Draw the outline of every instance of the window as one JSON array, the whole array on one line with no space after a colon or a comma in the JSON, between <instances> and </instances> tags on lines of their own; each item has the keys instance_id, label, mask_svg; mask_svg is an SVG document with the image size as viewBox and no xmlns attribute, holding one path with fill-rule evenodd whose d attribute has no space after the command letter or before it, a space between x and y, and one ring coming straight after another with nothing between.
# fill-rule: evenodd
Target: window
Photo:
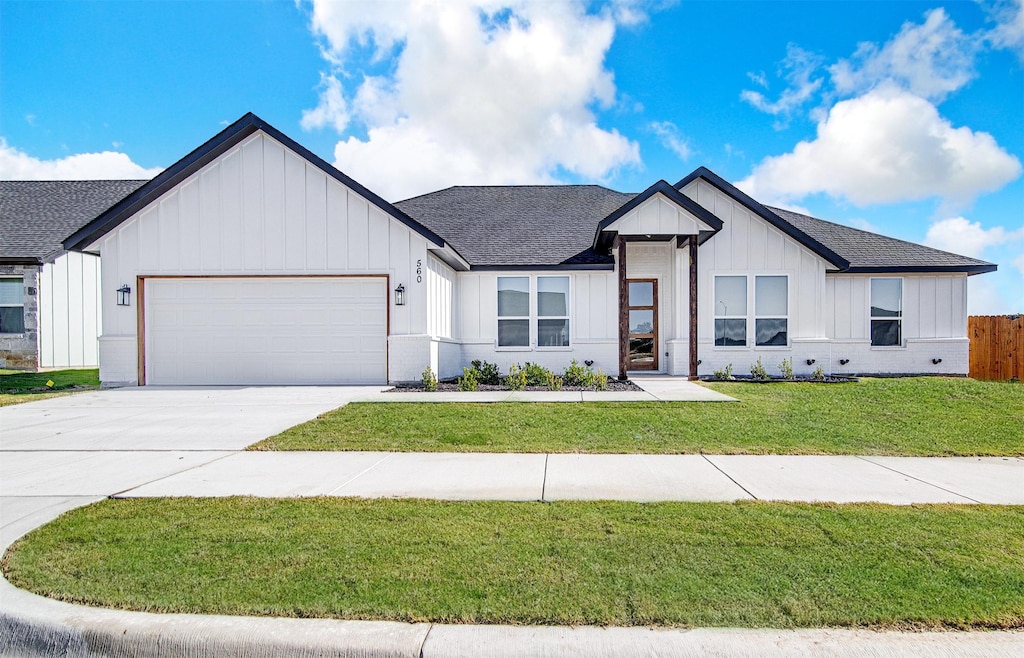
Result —
<instances>
[{"instance_id":1,"label":"window","mask_svg":"<svg viewBox=\"0 0 1024 658\"><path fill-rule=\"evenodd\" d=\"M746 318L747 314L747 276L715 276L715 346L747 346Z\"/></svg>"},{"instance_id":2,"label":"window","mask_svg":"<svg viewBox=\"0 0 1024 658\"><path fill-rule=\"evenodd\" d=\"M569 276L539 276L537 280L537 346L542 347L569 347Z\"/></svg>"},{"instance_id":3,"label":"window","mask_svg":"<svg viewBox=\"0 0 1024 658\"><path fill-rule=\"evenodd\" d=\"M871 300L870 304L871 346L902 346L902 341L901 323L902 319L902 279L894 278L871 279Z\"/></svg>"},{"instance_id":4,"label":"window","mask_svg":"<svg viewBox=\"0 0 1024 658\"><path fill-rule=\"evenodd\" d=\"M534 343L538 348L570 346L569 319L570 306L569 299L570 280L568 276L536 276L536 300L531 300L531 277L497 277L498 347L529 347Z\"/></svg>"},{"instance_id":5,"label":"window","mask_svg":"<svg viewBox=\"0 0 1024 658\"><path fill-rule=\"evenodd\" d=\"M530 343L530 277L498 277L497 289L498 333L498 347L528 347Z\"/></svg>"},{"instance_id":6,"label":"window","mask_svg":"<svg viewBox=\"0 0 1024 658\"><path fill-rule=\"evenodd\" d=\"M755 347L784 347L788 345L788 275L783 275L754 276L753 322ZM744 275L715 276L715 345L727 347L748 346L748 325L751 319L748 312L748 276Z\"/></svg>"},{"instance_id":7,"label":"window","mask_svg":"<svg viewBox=\"0 0 1024 658\"><path fill-rule=\"evenodd\" d=\"M0 278L0 334L21 334L25 332L24 317L24 304L23 289L24 285L23 278Z\"/></svg>"},{"instance_id":8,"label":"window","mask_svg":"<svg viewBox=\"0 0 1024 658\"><path fill-rule=\"evenodd\" d=\"M788 276L755 276L755 345L760 346L788 346Z\"/></svg>"}]
</instances>

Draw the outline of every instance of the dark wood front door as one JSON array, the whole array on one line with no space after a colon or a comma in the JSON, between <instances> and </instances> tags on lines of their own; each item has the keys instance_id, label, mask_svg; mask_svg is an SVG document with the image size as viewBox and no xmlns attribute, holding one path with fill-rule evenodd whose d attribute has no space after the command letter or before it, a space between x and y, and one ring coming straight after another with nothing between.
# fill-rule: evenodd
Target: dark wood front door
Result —
<instances>
[{"instance_id":1,"label":"dark wood front door","mask_svg":"<svg viewBox=\"0 0 1024 658\"><path fill-rule=\"evenodd\" d=\"M628 357L627 370L658 370L658 292L656 279L627 279L627 306L625 316L627 323Z\"/></svg>"}]
</instances>

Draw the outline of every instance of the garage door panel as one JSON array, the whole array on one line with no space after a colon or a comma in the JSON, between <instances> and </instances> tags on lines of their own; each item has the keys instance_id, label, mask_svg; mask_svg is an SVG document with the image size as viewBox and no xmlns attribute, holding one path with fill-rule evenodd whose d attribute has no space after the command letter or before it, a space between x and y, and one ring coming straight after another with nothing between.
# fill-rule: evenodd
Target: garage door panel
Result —
<instances>
[{"instance_id":1,"label":"garage door panel","mask_svg":"<svg viewBox=\"0 0 1024 658\"><path fill-rule=\"evenodd\" d=\"M146 280L146 382L153 384L285 384L382 383L386 381L387 331L387 286L384 278L311 278L307 277L184 278Z\"/></svg>"}]
</instances>

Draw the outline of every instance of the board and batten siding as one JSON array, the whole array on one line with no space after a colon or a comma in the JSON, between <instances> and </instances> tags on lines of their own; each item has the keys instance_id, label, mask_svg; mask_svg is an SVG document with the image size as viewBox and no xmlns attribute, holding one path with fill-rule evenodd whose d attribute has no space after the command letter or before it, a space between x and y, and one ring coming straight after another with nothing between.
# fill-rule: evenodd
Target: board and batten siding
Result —
<instances>
[{"instance_id":1,"label":"board and batten siding","mask_svg":"<svg viewBox=\"0 0 1024 658\"><path fill-rule=\"evenodd\" d=\"M91 254L69 252L42 266L38 281L39 345L39 366L45 368L82 368L97 367L99 362L98 339L101 329L100 290L101 280L100 258Z\"/></svg>"},{"instance_id":2,"label":"board and batten siding","mask_svg":"<svg viewBox=\"0 0 1024 658\"><path fill-rule=\"evenodd\" d=\"M432 338L456 338L453 328L455 326L456 310L455 303L457 299L455 292L457 285L457 279L455 271L433 255L428 255L423 274L428 303L427 318L428 332ZM422 286L415 286L418 290Z\"/></svg>"},{"instance_id":3,"label":"board and batten siding","mask_svg":"<svg viewBox=\"0 0 1024 658\"><path fill-rule=\"evenodd\" d=\"M924 339L965 338L967 334L967 278L965 274L934 275L876 274L831 274L826 277L827 303L827 334L829 338L848 340L870 340L870 281L874 278L900 278L903 282L903 339Z\"/></svg>"},{"instance_id":4,"label":"board and batten siding","mask_svg":"<svg viewBox=\"0 0 1024 658\"><path fill-rule=\"evenodd\" d=\"M391 288L404 282L408 291L406 305L395 306L389 288L390 334L426 334L428 295L408 283L415 280L415 262L427 262L428 241L260 130L201 169L102 238L98 243L102 259L103 319L101 380L115 382L136 382L137 294L130 307L118 307L112 292L127 282L136 294L137 276L235 276L335 274L389 274Z\"/></svg>"},{"instance_id":5,"label":"board and batten siding","mask_svg":"<svg viewBox=\"0 0 1024 658\"><path fill-rule=\"evenodd\" d=\"M619 235L694 235L706 227L687 211L668 200L660 193L655 195L608 226L603 230L610 231L617 231Z\"/></svg>"}]
</instances>

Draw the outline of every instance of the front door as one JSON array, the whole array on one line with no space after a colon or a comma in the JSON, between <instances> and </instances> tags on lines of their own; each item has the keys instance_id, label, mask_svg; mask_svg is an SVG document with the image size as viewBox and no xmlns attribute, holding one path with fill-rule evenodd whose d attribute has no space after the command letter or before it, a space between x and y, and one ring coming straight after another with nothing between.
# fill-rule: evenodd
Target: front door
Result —
<instances>
[{"instance_id":1,"label":"front door","mask_svg":"<svg viewBox=\"0 0 1024 658\"><path fill-rule=\"evenodd\" d=\"M627 319L628 323L627 337L629 348L627 370L658 370L658 340L657 279L628 279Z\"/></svg>"}]
</instances>

